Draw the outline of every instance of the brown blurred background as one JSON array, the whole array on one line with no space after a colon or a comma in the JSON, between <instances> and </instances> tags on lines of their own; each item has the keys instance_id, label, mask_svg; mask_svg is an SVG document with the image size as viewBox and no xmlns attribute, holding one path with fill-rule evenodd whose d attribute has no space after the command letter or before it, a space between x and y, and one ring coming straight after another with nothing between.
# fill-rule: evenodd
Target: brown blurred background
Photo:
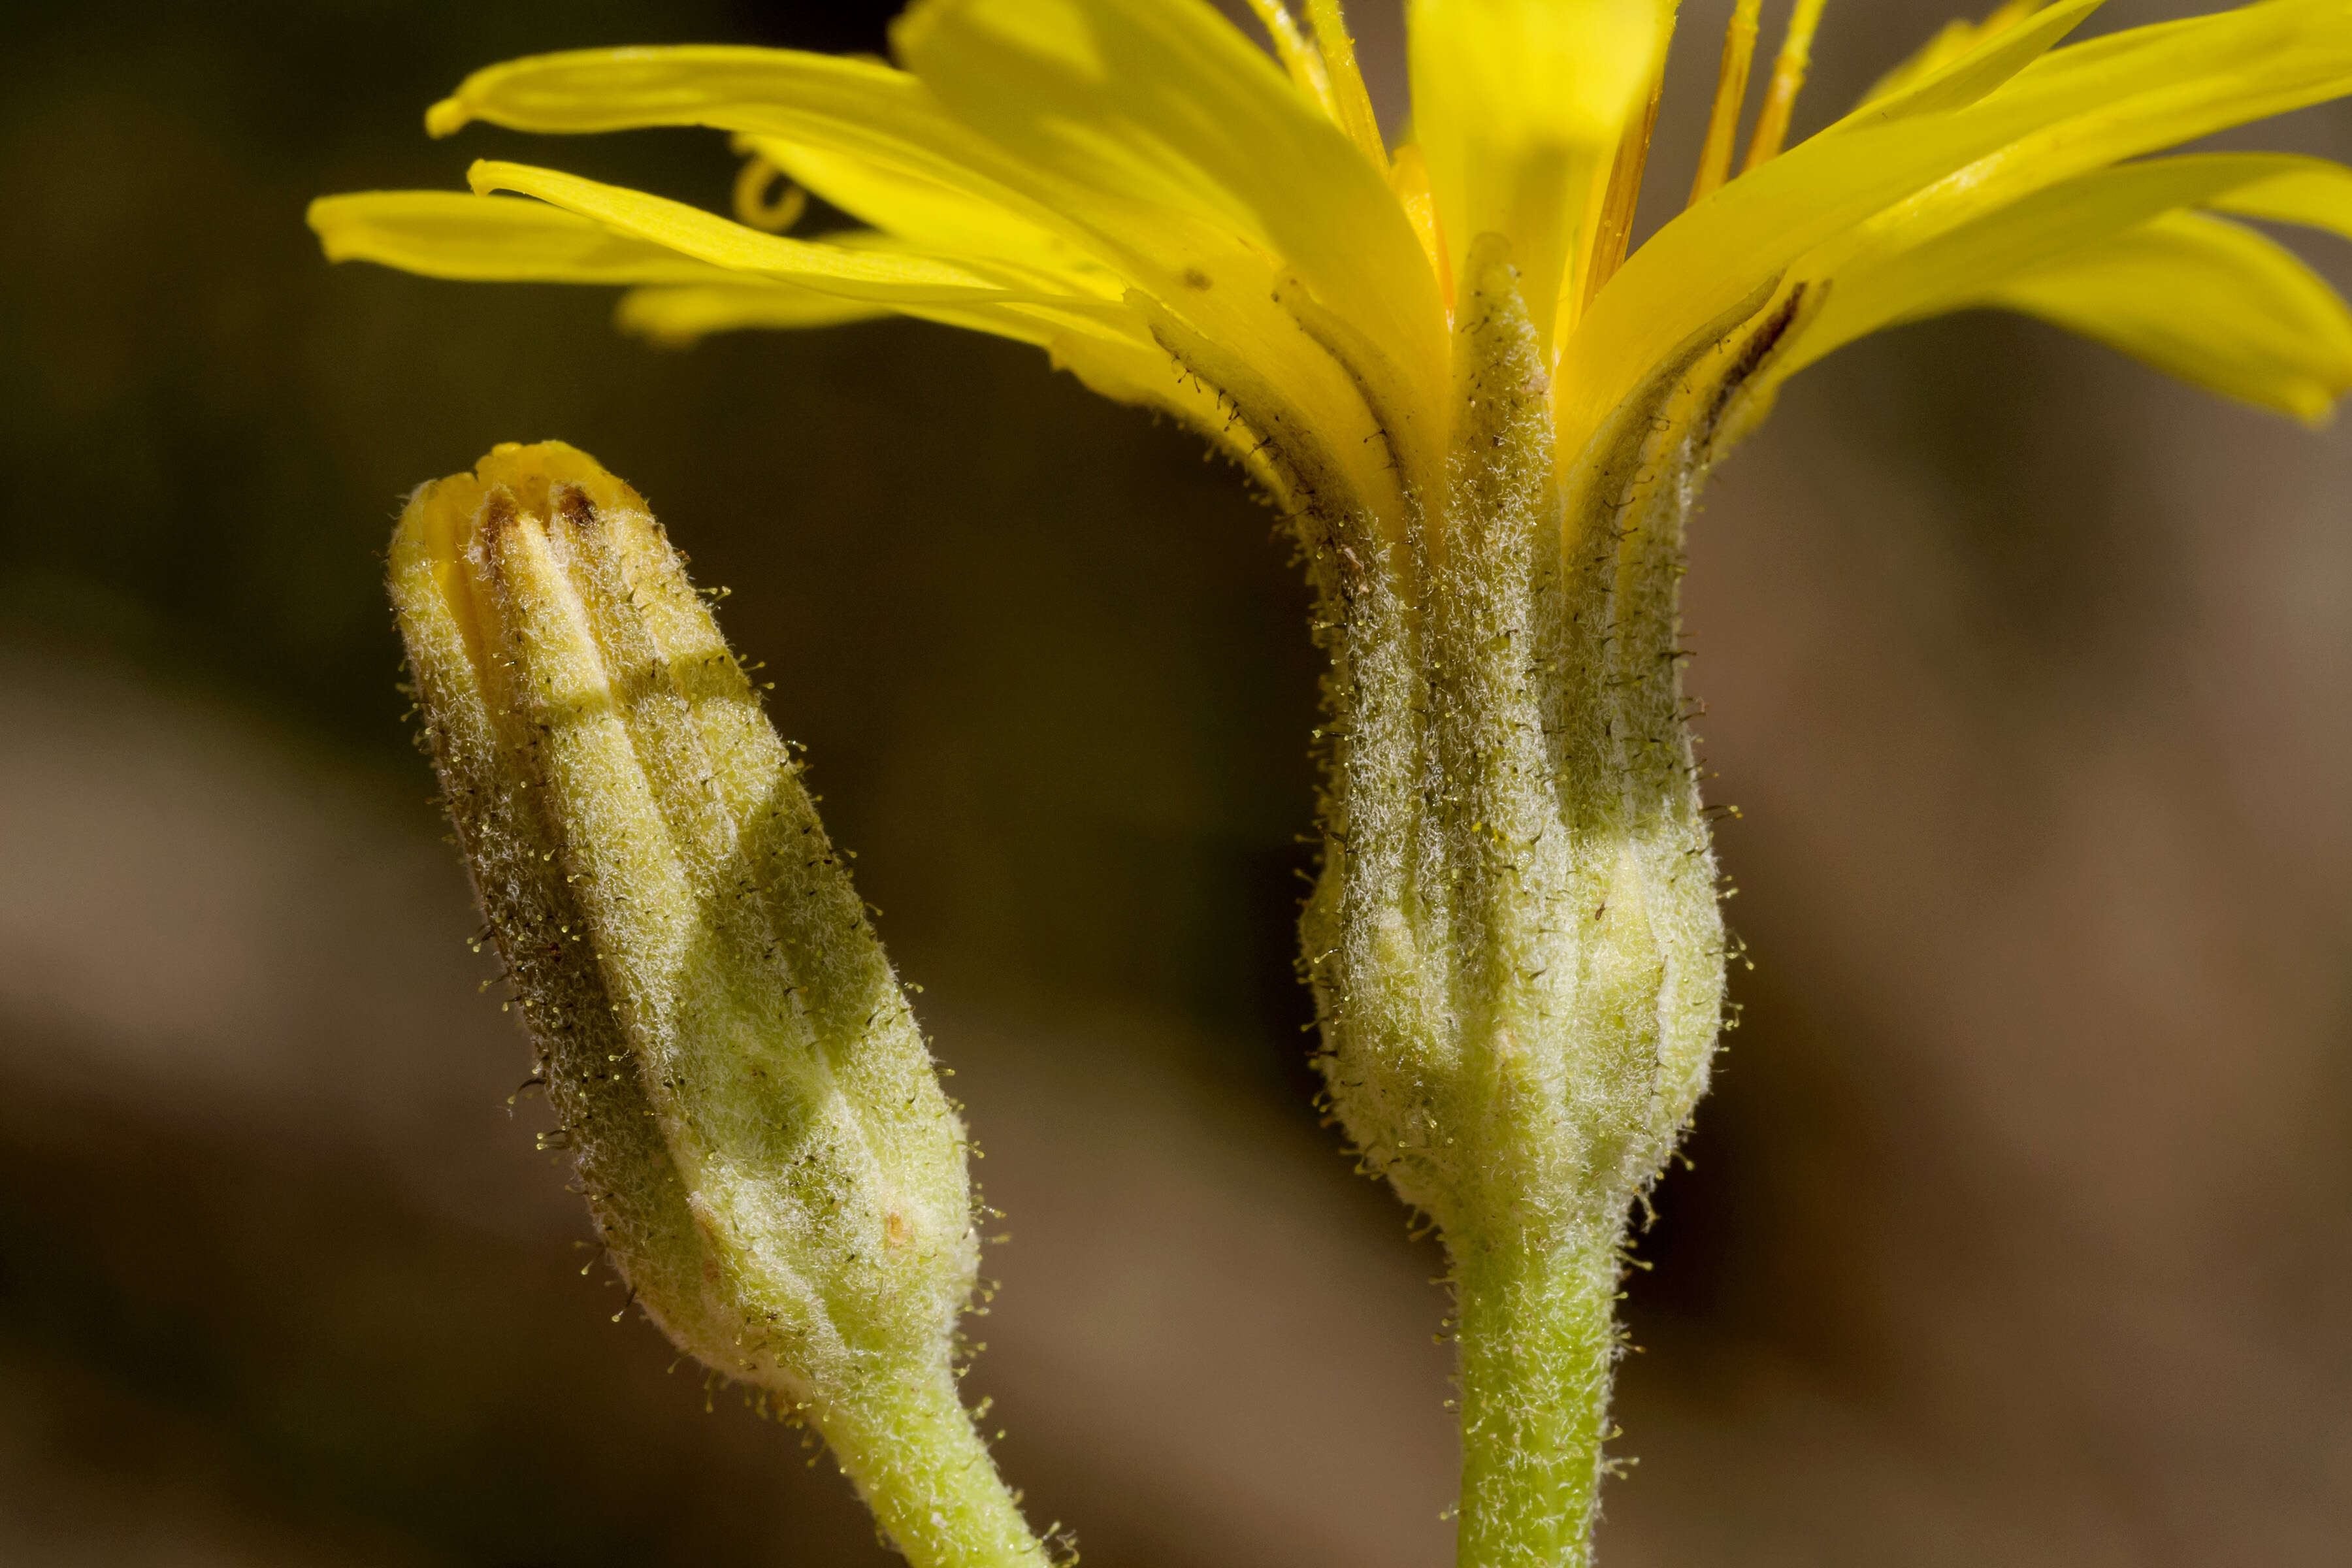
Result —
<instances>
[{"instance_id":1,"label":"brown blurred background","mask_svg":"<svg viewBox=\"0 0 2352 1568\"><path fill-rule=\"evenodd\" d=\"M614 336L596 292L452 286L318 262L299 214L320 191L458 182L470 156L520 155L723 205L733 167L718 137L674 132L550 144L485 129L429 143L419 111L474 65L551 47L703 39L877 48L888 4L90 0L10 12L0 81L0 1561L34 1564L858 1564L882 1557L842 1481L626 1315L515 1089L529 1058L465 940L477 924L404 722L378 556L401 495L508 437L572 439L651 495L751 655L771 661L780 725L812 747L826 809L971 1106L989 1196L1013 1215L979 1371L1038 1520L1075 1523L1090 1562L1141 1568L1405 1568L1446 1561L1452 1456L1435 1254L1314 1122L1289 948L1309 817L1313 675L1300 592L1268 515L1187 435L1093 400L1028 351L901 323L656 353ZM1718 482L1696 544L1687 612L1742 935L1741 1025L1645 1247L1621 1416L1640 1468L1609 1495L1610 1564L2330 1564L2352 1539L2352 798L2351 440L2218 404L2028 323L1977 315L1894 332L1812 371ZM1944 17L1926 0L1840 0L1800 128L1819 123ZM1726 0L1691 0L1658 153L1654 222L1688 179ZM2352 114L2323 109L2234 142L2352 153ZM1395 7L1358 5L1377 89L1399 107ZM2105 26L2194 8L2115 0Z\"/></svg>"}]
</instances>

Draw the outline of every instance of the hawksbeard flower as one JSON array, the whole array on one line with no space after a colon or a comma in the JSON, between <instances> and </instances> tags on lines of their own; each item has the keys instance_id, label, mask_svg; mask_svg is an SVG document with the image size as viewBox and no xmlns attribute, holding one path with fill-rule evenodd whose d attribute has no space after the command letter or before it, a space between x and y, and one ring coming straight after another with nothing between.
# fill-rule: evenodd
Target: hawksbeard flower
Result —
<instances>
[{"instance_id":1,"label":"hawksbeard flower","mask_svg":"<svg viewBox=\"0 0 2352 1568\"><path fill-rule=\"evenodd\" d=\"M2315 422L2352 382L2352 313L2309 268L2245 218L2352 233L2352 174L2323 160L2253 154L2145 155L2352 89L2352 2L2280 0L2069 44L2099 0L2011 1L1980 23L1955 23L1826 131L1783 148L1822 1L1796 0L1735 175L1760 5L1738 0L1688 208L1628 254L1675 8L1671 0L1408 0L1412 136L1391 148L1375 120L1337 0L1253 0L1270 57L1200 0L919 0L893 31L894 63L745 47L606 49L525 59L479 71L426 116L436 136L478 120L539 132L690 124L732 132L745 155L736 220L538 166L478 162L467 193L379 193L323 198L310 215L329 253L449 278L624 284L623 325L662 340L899 313L1033 342L1103 395L1172 413L1231 455L1290 519L1318 598L1315 633L1328 648L1324 868L1302 924L1332 1105L1368 1162L1442 1227L1454 1265L1462 1354L1463 1562L1536 1565L1584 1561L1601 1475L1627 1210L1662 1167L1706 1086L1721 1016L1726 944L1683 698L1677 601L1684 528L1704 478L1799 368L1880 327L1969 307L2005 307L2077 331L2210 389ZM872 226L791 238L794 189Z\"/></svg>"}]
</instances>

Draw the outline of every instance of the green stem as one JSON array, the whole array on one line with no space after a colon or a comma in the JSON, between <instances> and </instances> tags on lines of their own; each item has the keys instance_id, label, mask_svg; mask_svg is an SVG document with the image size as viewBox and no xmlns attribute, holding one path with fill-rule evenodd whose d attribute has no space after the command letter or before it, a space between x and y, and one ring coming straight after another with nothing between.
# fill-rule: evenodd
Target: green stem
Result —
<instances>
[{"instance_id":1,"label":"green stem","mask_svg":"<svg viewBox=\"0 0 2352 1568\"><path fill-rule=\"evenodd\" d=\"M913 1568L1045 1568L1051 1559L1029 1528L961 1402L953 1376L943 1370L936 1376L919 1375L861 1388L857 1397L835 1402L820 1414L819 1424L836 1458L877 1521Z\"/></svg>"},{"instance_id":2,"label":"green stem","mask_svg":"<svg viewBox=\"0 0 2352 1568\"><path fill-rule=\"evenodd\" d=\"M1590 1562L1612 1373L1620 1342L1613 1315L1620 1275L1618 1223L1605 1223L1565 1243L1471 1237L1452 1246L1457 1302L1464 1464L1457 1542L1457 1568L1581 1568Z\"/></svg>"}]
</instances>

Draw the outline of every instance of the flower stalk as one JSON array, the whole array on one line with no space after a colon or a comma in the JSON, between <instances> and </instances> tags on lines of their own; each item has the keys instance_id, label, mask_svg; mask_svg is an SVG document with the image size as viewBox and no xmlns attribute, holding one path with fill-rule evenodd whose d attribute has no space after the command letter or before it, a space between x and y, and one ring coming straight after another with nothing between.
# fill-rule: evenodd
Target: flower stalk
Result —
<instances>
[{"instance_id":1,"label":"flower stalk","mask_svg":"<svg viewBox=\"0 0 2352 1568\"><path fill-rule=\"evenodd\" d=\"M1618 1237L1595 1234L1585 1245L1546 1250L1522 1237L1448 1238L1460 1353L1458 1376L1463 1457L1455 1558L1461 1568L1532 1568L1588 1563L1601 1484L1609 1468L1605 1443L1616 1435L1608 1416L1614 1369L1622 1341L1615 1315L1622 1265Z\"/></svg>"}]
</instances>

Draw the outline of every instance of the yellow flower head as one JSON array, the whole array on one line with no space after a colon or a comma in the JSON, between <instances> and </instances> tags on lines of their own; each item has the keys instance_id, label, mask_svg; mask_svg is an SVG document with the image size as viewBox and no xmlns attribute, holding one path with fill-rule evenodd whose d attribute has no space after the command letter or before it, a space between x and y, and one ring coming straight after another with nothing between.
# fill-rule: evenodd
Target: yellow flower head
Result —
<instances>
[{"instance_id":1,"label":"yellow flower head","mask_svg":"<svg viewBox=\"0 0 2352 1568\"><path fill-rule=\"evenodd\" d=\"M2082 331L2215 390L2315 421L2352 382L2352 315L2315 274L2242 216L2352 231L2352 176L2330 162L2243 153L2141 160L2146 153L2352 90L2352 6L2340 0L2278 0L2061 47L2099 0L2012 0L1980 24L1956 23L1827 131L1780 151L1822 4L1796 0L1740 173L1729 169L1758 24L1758 0L1738 4L1693 205L1629 258L1623 255L1675 9L1673 0L1410 0L1413 141L1383 144L1337 0L1305 0L1303 26L1277 0L1251 0L1276 45L1271 58L1202 0L918 0L894 28L895 63L742 47L607 49L531 58L478 71L426 116L436 136L478 119L542 132L696 123L732 132L748 163L734 220L550 169L483 160L468 172L473 193L373 193L322 198L310 215L329 253L450 278L625 284L625 325L672 342L730 328L812 326L894 311L1034 342L1102 394L1169 410L1223 445L1285 501L1403 526L1435 494L1451 420L1451 325L1473 241L1500 236L1549 358L1561 472L1571 472L1618 409L1661 372L1751 318L1780 324L1736 388L1751 412L1793 370L1880 326L1970 306L2008 306ZM766 198L786 180L872 226L803 239L768 231L798 209Z\"/></svg>"}]
</instances>

